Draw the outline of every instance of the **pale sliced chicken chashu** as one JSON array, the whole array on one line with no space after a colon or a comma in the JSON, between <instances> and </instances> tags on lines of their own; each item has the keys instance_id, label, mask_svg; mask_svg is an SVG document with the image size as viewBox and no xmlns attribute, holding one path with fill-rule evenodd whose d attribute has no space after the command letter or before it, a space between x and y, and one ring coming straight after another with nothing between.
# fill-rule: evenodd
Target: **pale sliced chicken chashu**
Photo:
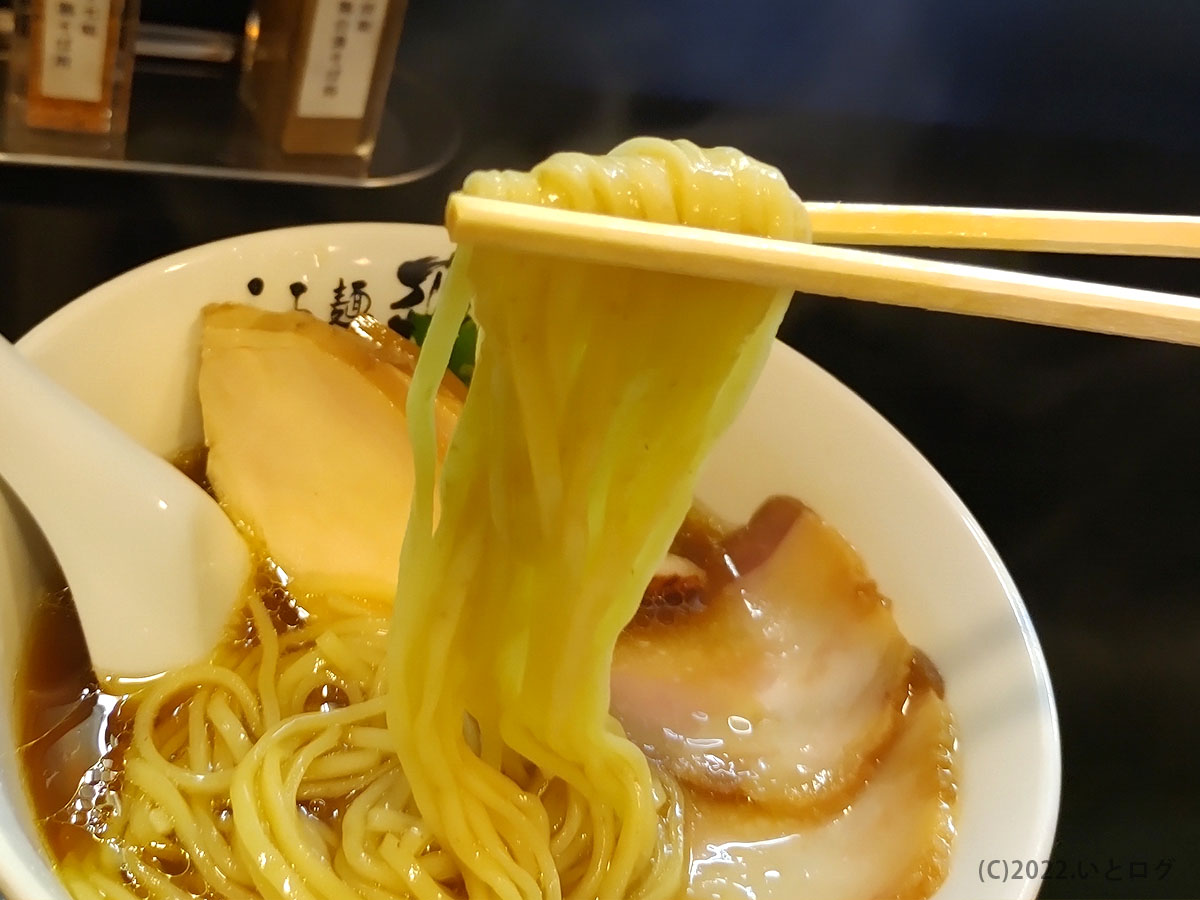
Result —
<instances>
[{"instance_id":1,"label":"pale sliced chicken chashu","mask_svg":"<svg viewBox=\"0 0 1200 900\"><path fill-rule=\"evenodd\" d=\"M301 594L329 592L357 597L371 603L390 604L395 592L397 566L413 484L413 464L404 409L417 352L414 345L377 323L360 321L353 332L333 327L304 312L266 312L247 305L210 306L204 313L199 388L208 458L206 474L217 496L235 520L243 524L291 578L294 592ZM461 407L466 388L449 374L438 397L437 420L440 450L444 453Z\"/></svg>"},{"instance_id":2,"label":"pale sliced chicken chashu","mask_svg":"<svg viewBox=\"0 0 1200 900\"><path fill-rule=\"evenodd\" d=\"M868 774L880 750L897 727L908 688L914 652L897 627L888 604L865 573L856 554L835 531L799 503L781 498L765 505L748 527L727 545L740 576L666 620L639 617L618 643L613 666L612 707L630 737L682 781L713 793L816 815L839 810Z\"/></svg>"}]
</instances>

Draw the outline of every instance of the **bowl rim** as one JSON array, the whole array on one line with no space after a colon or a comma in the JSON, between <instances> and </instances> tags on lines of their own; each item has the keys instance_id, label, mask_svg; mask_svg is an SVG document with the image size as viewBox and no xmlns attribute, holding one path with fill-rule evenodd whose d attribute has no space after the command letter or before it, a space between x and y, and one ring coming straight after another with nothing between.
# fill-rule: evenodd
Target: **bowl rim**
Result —
<instances>
[{"instance_id":1,"label":"bowl rim","mask_svg":"<svg viewBox=\"0 0 1200 900\"><path fill-rule=\"evenodd\" d=\"M427 234L438 231L449 241L445 228L436 224L365 220L340 222L315 223L247 232L209 241L156 257L101 282L63 305L35 324L13 344L24 352L35 354L54 331L70 327L74 319L89 315L94 307L107 302L108 295L118 293L127 285L149 274L160 274L200 262L205 257L236 250L240 244L281 241L333 232L351 234L356 230L376 231L382 229L395 230L398 236L406 232Z\"/></svg>"},{"instance_id":2,"label":"bowl rim","mask_svg":"<svg viewBox=\"0 0 1200 900\"><path fill-rule=\"evenodd\" d=\"M776 338L772 354L781 354L790 371L801 367L874 417L879 435L912 468L922 473L933 490L969 531L1004 594L1017 625L1030 662L1049 740L1040 750L1047 765L1044 814L1031 837L1042 858L1049 857L1058 824L1062 781L1062 753L1059 717L1047 662L1026 606L1013 579L986 533L955 491L930 462L893 424L848 386L795 349ZM384 230L393 232L397 240L416 235L430 236L437 232L446 243L450 241L441 225L380 221L353 221L310 224L248 232L196 245L148 261L96 285L38 322L14 343L21 352L34 356L51 347L57 333L75 328L75 321L93 314L93 310L149 276L157 276L181 267L203 264L205 260L261 244L274 245L292 242L349 243L359 232L376 241ZM1018 895L1025 900L1037 896L1040 880L1027 881ZM10 866L4 865L4 881L17 888L9 879Z\"/></svg>"},{"instance_id":3,"label":"bowl rim","mask_svg":"<svg viewBox=\"0 0 1200 900\"><path fill-rule=\"evenodd\" d=\"M1059 716L1048 665L1029 612L1015 582L987 534L963 501L932 464L905 435L870 404L832 374L800 352L776 339L774 351L782 354L789 370L807 369L809 378L824 381L830 389L848 396L871 418L878 437L890 444L888 450L923 474L926 482L969 532L973 542L982 553L991 572L1001 589L1018 627L1023 645L1030 662L1039 705L1046 727L1046 740L1039 750L1047 767L1043 815L1030 836L1030 844L1037 847L1037 863L1050 858L1057 830L1061 801L1062 777L1062 746ZM1024 881L1017 895L1022 900L1033 900L1041 890L1041 877Z\"/></svg>"}]
</instances>

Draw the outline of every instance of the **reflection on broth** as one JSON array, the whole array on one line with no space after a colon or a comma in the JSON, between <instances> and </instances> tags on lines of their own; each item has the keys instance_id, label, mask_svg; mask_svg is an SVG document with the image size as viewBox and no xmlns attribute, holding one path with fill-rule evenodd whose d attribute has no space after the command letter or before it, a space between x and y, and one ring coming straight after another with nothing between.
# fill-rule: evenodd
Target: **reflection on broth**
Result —
<instances>
[{"instance_id":1,"label":"reflection on broth","mask_svg":"<svg viewBox=\"0 0 1200 900\"><path fill-rule=\"evenodd\" d=\"M78 618L65 589L42 600L33 617L29 643L17 686L20 753L33 809L55 858L62 859L70 852L91 842L93 833L101 828L111 809L113 779L120 766L122 745L118 738L124 730L121 696L102 691L93 675Z\"/></svg>"}]
</instances>

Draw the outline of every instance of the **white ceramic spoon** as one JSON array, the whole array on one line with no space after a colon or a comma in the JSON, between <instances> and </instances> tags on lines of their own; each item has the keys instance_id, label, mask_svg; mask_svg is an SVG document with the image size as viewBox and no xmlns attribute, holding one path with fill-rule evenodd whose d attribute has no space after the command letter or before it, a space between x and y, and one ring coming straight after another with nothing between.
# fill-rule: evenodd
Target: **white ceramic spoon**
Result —
<instances>
[{"instance_id":1,"label":"white ceramic spoon","mask_svg":"<svg viewBox=\"0 0 1200 900\"><path fill-rule=\"evenodd\" d=\"M147 677L208 658L245 590L251 570L249 550L238 530L212 498L181 472L143 447L29 363L9 342L0 337L0 474L35 518L59 561L78 611L94 667L100 676Z\"/></svg>"}]
</instances>

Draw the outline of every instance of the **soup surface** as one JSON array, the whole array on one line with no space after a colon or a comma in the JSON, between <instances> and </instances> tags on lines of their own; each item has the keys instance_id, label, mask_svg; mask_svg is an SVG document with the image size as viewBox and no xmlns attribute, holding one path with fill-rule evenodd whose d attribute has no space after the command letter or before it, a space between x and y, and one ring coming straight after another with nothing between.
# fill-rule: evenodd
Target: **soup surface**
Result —
<instances>
[{"instance_id":1,"label":"soup surface","mask_svg":"<svg viewBox=\"0 0 1200 900\"><path fill-rule=\"evenodd\" d=\"M925 897L945 876L953 833L955 736L934 664L905 641L857 556L835 531L797 500L779 497L766 501L748 523L731 529L696 509L689 516L616 649L612 684L613 712L666 777L676 779L682 790L689 858L689 898ZM69 595L64 591L45 598L38 608L20 685L21 751L32 806L51 855L60 867L70 867L121 844L111 825L120 814L123 761L139 696L105 690L94 677ZM258 578L259 595L277 635L304 635L289 651L296 659L316 648L318 636L338 619L332 604L316 615L289 593L278 571L264 566ZM147 846L154 864L183 895L212 896L213 892L168 830ZM324 827L338 829L355 792L302 801L303 812ZM331 667L306 698L308 709L336 709L348 702L344 685ZM223 655L247 654L258 643L253 619L244 613ZM194 698L183 694L159 715L183 721ZM186 471L203 472L194 456L185 461Z\"/></svg>"}]
</instances>

